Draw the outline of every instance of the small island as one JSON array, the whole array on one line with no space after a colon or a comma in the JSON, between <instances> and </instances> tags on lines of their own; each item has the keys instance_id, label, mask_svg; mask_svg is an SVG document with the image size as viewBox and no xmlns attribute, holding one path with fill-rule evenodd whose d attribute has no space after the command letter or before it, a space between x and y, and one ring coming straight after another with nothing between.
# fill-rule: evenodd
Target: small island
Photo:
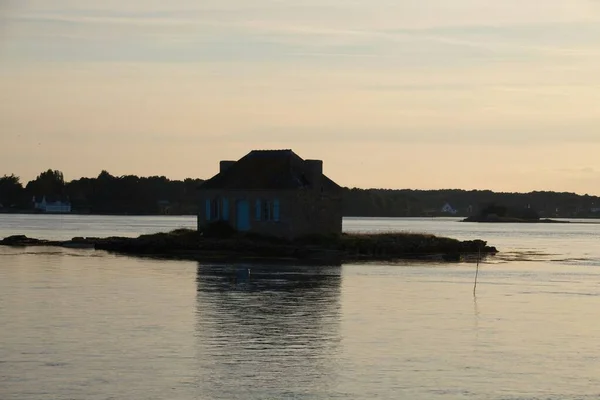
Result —
<instances>
[{"instance_id":1,"label":"small island","mask_svg":"<svg viewBox=\"0 0 600 400\"><path fill-rule=\"evenodd\" d=\"M397 232L381 233L344 233L340 235L311 235L291 240L254 234L246 234L230 231L227 226L216 226L202 232L186 229L178 229L171 232L142 235L136 238L119 237L97 238L78 237L65 241L40 240L20 235L10 236L0 240L0 245L9 246L53 246L73 248L87 248L134 256L150 256L159 258L193 260L211 262L286 262L335 265L346 263L401 260L412 259L455 262L465 259L483 257L496 254L498 250L481 240L462 241L455 239L425 234Z\"/></svg>"},{"instance_id":2,"label":"small island","mask_svg":"<svg viewBox=\"0 0 600 400\"><path fill-rule=\"evenodd\" d=\"M426 234L399 232L373 233L343 233L343 205L344 189L323 173L323 160L304 159L290 149L275 150L253 150L237 160L220 160L218 173L198 186L195 191L198 211L196 230L180 229L166 233L159 233L131 238L123 237L91 238L77 237L67 241L54 241L34 239L21 235L10 236L0 241L0 245L17 246L54 246L97 249L121 254L221 262L267 262L318 263L331 265L344 263L412 259L458 261L470 257L474 259L497 253L496 248L488 246L484 240L471 240L465 241ZM50 171L46 175L50 178L55 175Z\"/></svg>"},{"instance_id":3,"label":"small island","mask_svg":"<svg viewBox=\"0 0 600 400\"><path fill-rule=\"evenodd\" d=\"M543 220L536 211L530 208L518 209L492 204L482 209L479 214L470 216L461 221L464 222L497 223L569 223L569 221L561 221L544 218Z\"/></svg>"}]
</instances>

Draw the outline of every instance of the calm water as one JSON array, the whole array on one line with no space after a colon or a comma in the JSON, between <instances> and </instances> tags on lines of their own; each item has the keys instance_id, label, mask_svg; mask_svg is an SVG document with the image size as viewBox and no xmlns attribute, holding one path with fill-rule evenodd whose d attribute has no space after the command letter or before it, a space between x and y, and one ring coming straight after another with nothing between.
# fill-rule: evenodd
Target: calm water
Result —
<instances>
[{"instance_id":1,"label":"calm water","mask_svg":"<svg viewBox=\"0 0 600 400\"><path fill-rule=\"evenodd\" d=\"M303 267L219 266L180 261L161 261L118 256L87 250L43 248L0 248L0 399L433 399L595 399L600 397L600 225L585 223L550 225L484 225L460 223L452 219L346 219L345 230L401 230L436 233L464 239L483 238L503 252L481 266L476 300L472 294L474 264L351 265L315 269ZM88 236L128 235L194 226L193 217L0 216L0 237L17 233L49 238ZM230 281L237 268L251 267L251 280L235 285Z\"/></svg>"}]
</instances>

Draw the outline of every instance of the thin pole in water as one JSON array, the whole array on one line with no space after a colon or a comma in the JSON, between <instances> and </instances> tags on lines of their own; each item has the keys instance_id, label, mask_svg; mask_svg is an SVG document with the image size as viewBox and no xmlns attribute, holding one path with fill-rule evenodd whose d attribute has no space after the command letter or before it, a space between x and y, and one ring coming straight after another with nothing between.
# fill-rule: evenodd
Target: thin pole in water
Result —
<instances>
[{"instance_id":1,"label":"thin pole in water","mask_svg":"<svg viewBox=\"0 0 600 400\"><path fill-rule=\"evenodd\" d=\"M477 295L476 294L477 279L478 277L479 266L481 255L481 249L482 248L478 247L478 256L477 261L475 278L473 292L473 296Z\"/></svg>"}]
</instances>

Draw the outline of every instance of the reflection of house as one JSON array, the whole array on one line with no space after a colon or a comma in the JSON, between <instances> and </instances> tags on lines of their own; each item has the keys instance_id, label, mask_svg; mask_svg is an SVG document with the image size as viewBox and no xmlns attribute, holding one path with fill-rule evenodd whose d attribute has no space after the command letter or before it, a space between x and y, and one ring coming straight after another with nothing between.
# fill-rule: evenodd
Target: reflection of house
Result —
<instances>
[{"instance_id":1,"label":"reflection of house","mask_svg":"<svg viewBox=\"0 0 600 400\"><path fill-rule=\"evenodd\" d=\"M39 203L33 196L34 209L47 213L71 213L71 204L69 200L64 201L58 200L51 201L47 201L46 196L43 196L41 201Z\"/></svg>"},{"instance_id":2,"label":"reflection of house","mask_svg":"<svg viewBox=\"0 0 600 400\"><path fill-rule=\"evenodd\" d=\"M234 398L241 386L252 388L257 379L247 370L256 361L260 362L260 376L276 382L279 388L298 387L298 383L309 382L323 392L336 391L331 385L338 385L330 377L339 371L338 357L344 345L338 339L342 334L342 324L337 322L342 318L341 295L342 267L319 267L316 273L314 267L288 266L281 265L276 268L258 263L251 265L217 265L199 262L196 273L196 299L193 325L198 339L194 346L195 380L199 386L199 391L211 393L226 393L225 398ZM239 297L240 287L228 283L240 267L251 267L251 295ZM245 340L229 340L226 346L215 347L215 343L223 343L223 332L230 338L259 338L262 343L269 343L256 354ZM244 398L289 398L280 392L266 397L263 389L257 389ZM250 362L240 362L240 354L248 355ZM293 349L293 363L290 363L290 353L281 349ZM262 395L252 396L260 391Z\"/></svg>"},{"instance_id":3,"label":"reflection of house","mask_svg":"<svg viewBox=\"0 0 600 400\"><path fill-rule=\"evenodd\" d=\"M321 172L323 164L321 160L304 160L290 150L254 150L238 161L220 161L220 173L205 182L199 187L201 203L199 208L198 223L199 229L214 221L228 221L237 231L247 231L290 238L313 233L341 233L342 225L341 188Z\"/></svg>"},{"instance_id":4,"label":"reflection of house","mask_svg":"<svg viewBox=\"0 0 600 400\"><path fill-rule=\"evenodd\" d=\"M452 207L449 203L445 203L441 210L441 212L450 214L454 214L453 215L457 213L457 210Z\"/></svg>"}]
</instances>

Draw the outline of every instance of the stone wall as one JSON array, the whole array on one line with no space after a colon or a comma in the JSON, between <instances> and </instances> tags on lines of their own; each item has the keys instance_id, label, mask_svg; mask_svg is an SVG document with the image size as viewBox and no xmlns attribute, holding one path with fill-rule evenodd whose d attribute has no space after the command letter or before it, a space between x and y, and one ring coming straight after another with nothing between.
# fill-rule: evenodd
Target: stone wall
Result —
<instances>
[{"instance_id":1,"label":"stone wall","mask_svg":"<svg viewBox=\"0 0 600 400\"><path fill-rule=\"evenodd\" d=\"M236 203L239 199L248 201L250 214L250 232L289 238L293 236L291 220L295 211L293 204L296 200L293 191L238 191L200 190L199 201L198 229L200 230L209 223L206 217L206 208L205 203L206 199L213 199L219 197L228 199L229 211L229 217L228 221L232 227L236 228L237 220L237 208ZM255 212L256 199L265 200L279 199L279 221L273 221L257 220Z\"/></svg>"},{"instance_id":2,"label":"stone wall","mask_svg":"<svg viewBox=\"0 0 600 400\"><path fill-rule=\"evenodd\" d=\"M229 211L229 222L235 229L237 220L236 209L236 201L242 199L248 201L250 209L250 232L287 238L291 239L298 236L309 234L322 234L341 233L342 227L342 213L341 196L334 193L321 193L320 190L302 189L298 190L272 191L235 191L201 190L199 194L199 201L198 230L203 229L207 224L205 200L219 197L228 199ZM255 220L255 203L257 199L266 200L279 199L279 221L273 221Z\"/></svg>"},{"instance_id":3,"label":"stone wall","mask_svg":"<svg viewBox=\"0 0 600 400\"><path fill-rule=\"evenodd\" d=\"M296 205L297 211L294 216L293 227L296 236L311 234L340 234L342 231L342 201L341 196L334 193L323 193L313 190L299 190L296 194Z\"/></svg>"}]
</instances>

